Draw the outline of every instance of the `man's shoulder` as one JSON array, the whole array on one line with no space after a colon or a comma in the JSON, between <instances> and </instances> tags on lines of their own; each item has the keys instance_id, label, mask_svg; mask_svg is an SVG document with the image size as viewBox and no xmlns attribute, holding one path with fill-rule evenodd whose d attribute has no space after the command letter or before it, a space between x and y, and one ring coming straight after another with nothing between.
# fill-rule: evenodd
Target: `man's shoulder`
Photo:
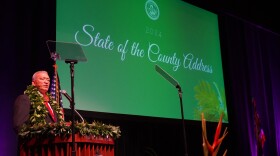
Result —
<instances>
[{"instance_id":1,"label":"man's shoulder","mask_svg":"<svg viewBox=\"0 0 280 156\"><path fill-rule=\"evenodd\" d=\"M17 98L17 99L28 98L29 98L28 95L24 94L20 94L22 95L18 95Z\"/></svg>"},{"instance_id":2,"label":"man's shoulder","mask_svg":"<svg viewBox=\"0 0 280 156\"><path fill-rule=\"evenodd\" d=\"M24 94L19 95L16 99L15 102L16 103L29 102L30 101L28 95Z\"/></svg>"}]
</instances>

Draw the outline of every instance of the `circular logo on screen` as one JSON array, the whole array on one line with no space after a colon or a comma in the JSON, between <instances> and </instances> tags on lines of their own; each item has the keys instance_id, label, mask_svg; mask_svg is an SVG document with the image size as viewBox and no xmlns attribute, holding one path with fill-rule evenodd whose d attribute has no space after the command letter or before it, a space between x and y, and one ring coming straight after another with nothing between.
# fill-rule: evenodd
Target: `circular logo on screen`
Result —
<instances>
[{"instance_id":1,"label":"circular logo on screen","mask_svg":"<svg viewBox=\"0 0 280 156\"><path fill-rule=\"evenodd\" d=\"M149 18L153 20L157 20L159 17L160 13L159 8L156 3L152 0L147 0L145 4L145 10Z\"/></svg>"}]
</instances>

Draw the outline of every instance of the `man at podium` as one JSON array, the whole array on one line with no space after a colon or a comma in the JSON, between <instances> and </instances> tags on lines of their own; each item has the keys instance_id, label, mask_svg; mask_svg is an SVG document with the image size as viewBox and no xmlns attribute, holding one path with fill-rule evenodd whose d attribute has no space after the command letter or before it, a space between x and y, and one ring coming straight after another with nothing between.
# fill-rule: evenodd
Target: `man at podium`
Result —
<instances>
[{"instance_id":1,"label":"man at podium","mask_svg":"<svg viewBox=\"0 0 280 156\"><path fill-rule=\"evenodd\" d=\"M18 151L18 155L23 156L37 156L41 155L70 156L76 155L79 156L99 155L100 154L108 156L114 156L114 142L113 138L116 138L120 136L120 131L118 127L95 123L96 124L77 123L78 125L82 125L92 134L85 136L77 129L76 134L72 135L72 140L70 137L69 132L75 132L70 129L69 123L64 122L63 114L63 110L55 99L48 92L50 85L50 77L46 71L36 71L32 78L32 82L24 92L24 94L17 97L14 104L14 108L13 125L19 137ZM74 140L79 140L77 145ZM110 134L106 134L109 130ZM67 134L69 135L63 135L62 133Z\"/></svg>"},{"instance_id":2,"label":"man at podium","mask_svg":"<svg viewBox=\"0 0 280 156\"><path fill-rule=\"evenodd\" d=\"M13 126L16 132L19 133L22 126L30 126L63 121L63 110L48 92L50 85L50 78L47 71L38 71L33 74L32 79L32 83L27 88L24 92L24 94L18 96L15 101L14 106L13 122Z\"/></svg>"}]
</instances>

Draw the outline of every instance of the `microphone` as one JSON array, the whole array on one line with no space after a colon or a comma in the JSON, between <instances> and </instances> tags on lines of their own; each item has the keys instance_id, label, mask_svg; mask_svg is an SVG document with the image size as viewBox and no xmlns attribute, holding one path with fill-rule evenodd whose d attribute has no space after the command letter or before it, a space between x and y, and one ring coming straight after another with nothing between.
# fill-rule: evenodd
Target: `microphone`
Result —
<instances>
[{"instance_id":1,"label":"microphone","mask_svg":"<svg viewBox=\"0 0 280 156\"><path fill-rule=\"evenodd\" d=\"M72 108L72 105L71 104L73 100L72 99L68 93L64 90L60 90L61 93L68 99L70 103L70 107ZM83 118L80 114L76 109L74 109L75 113L79 116L83 123L84 123L84 119Z\"/></svg>"},{"instance_id":2,"label":"microphone","mask_svg":"<svg viewBox=\"0 0 280 156\"><path fill-rule=\"evenodd\" d=\"M64 90L60 90L61 93L68 99L70 103L72 103L72 99L68 93Z\"/></svg>"},{"instance_id":3,"label":"microphone","mask_svg":"<svg viewBox=\"0 0 280 156\"><path fill-rule=\"evenodd\" d=\"M180 85L179 84L173 77L160 67L157 65L155 65L155 68L158 73L164 78L169 81L172 85L179 89L181 89Z\"/></svg>"}]
</instances>

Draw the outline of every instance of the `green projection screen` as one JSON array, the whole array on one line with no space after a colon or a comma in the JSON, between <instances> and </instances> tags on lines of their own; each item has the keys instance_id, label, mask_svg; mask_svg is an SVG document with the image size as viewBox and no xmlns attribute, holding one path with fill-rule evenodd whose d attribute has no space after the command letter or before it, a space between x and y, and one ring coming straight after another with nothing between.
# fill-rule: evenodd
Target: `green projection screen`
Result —
<instances>
[{"instance_id":1,"label":"green projection screen","mask_svg":"<svg viewBox=\"0 0 280 156\"><path fill-rule=\"evenodd\" d=\"M201 120L201 111L205 114L206 121L218 121L220 114L224 113L224 122L228 122L222 65L219 36L217 15L179 0L139 0L135 1L127 0L114 1L110 0L57 0L57 14L56 41L71 42L80 44L87 58L87 62L79 62L75 64L74 77L75 107L79 110L155 117L181 119L180 100L178 90L155 69L156 64L178 82L182 89L182 97L185 119L192 120ZM62 61L57 61L61 88L71 94L70 70L69 65ZM68 102L65 98L63 101L64 107L69 108Z\"/></svg>"}]
</instances>

